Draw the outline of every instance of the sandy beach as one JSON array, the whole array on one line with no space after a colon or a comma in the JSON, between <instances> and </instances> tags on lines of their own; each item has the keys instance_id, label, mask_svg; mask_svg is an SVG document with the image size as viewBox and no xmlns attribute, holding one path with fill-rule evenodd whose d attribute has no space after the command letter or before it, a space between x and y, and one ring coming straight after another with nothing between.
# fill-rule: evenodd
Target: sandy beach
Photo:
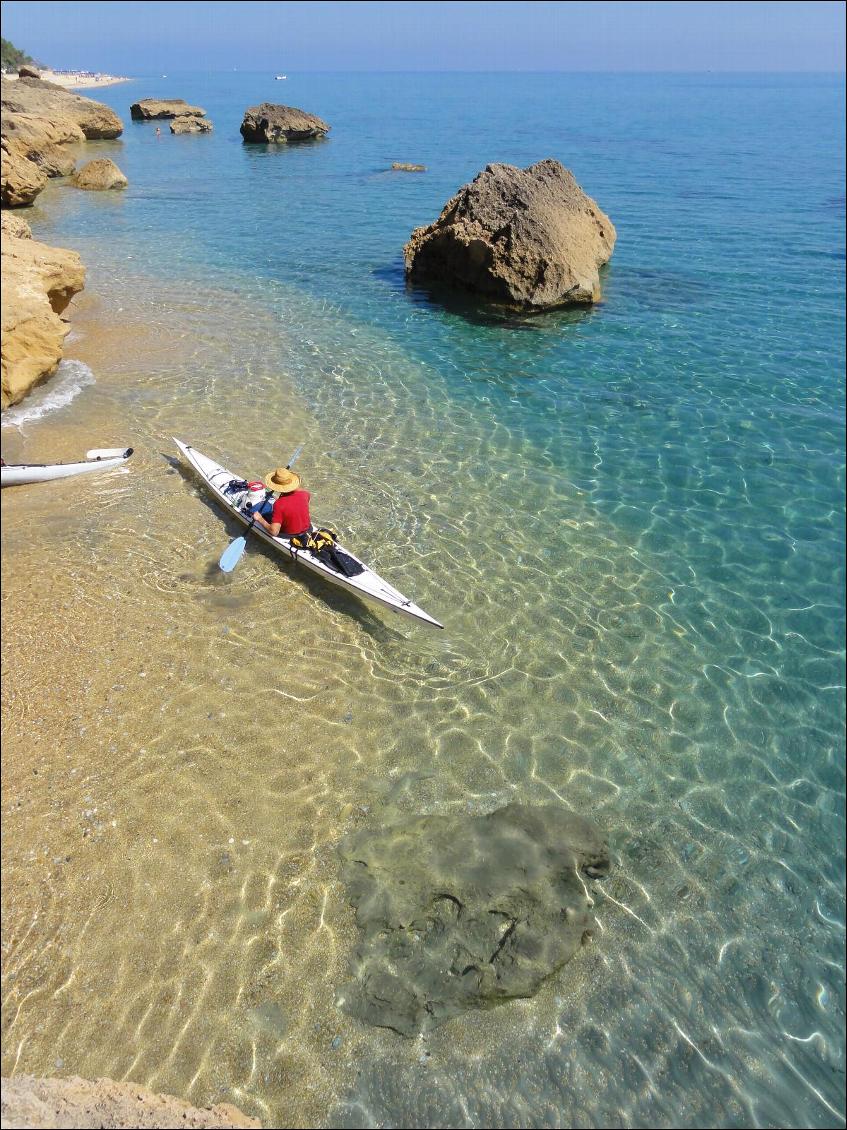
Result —
<instances>
[{"instance_id":1,"label":"sandy beach","mask_svg":"<svg viewBox=\"0 0 847 1130\"><path fill-rule=\"evenodd\" d=\"M71 89L96 88L132 81L128 76L115 76L104 74L73 71L64 71L42 70L40 73L42 80ZM18 75L5 75L4 78L17 81Z\"/></svg>"}]
</instances>

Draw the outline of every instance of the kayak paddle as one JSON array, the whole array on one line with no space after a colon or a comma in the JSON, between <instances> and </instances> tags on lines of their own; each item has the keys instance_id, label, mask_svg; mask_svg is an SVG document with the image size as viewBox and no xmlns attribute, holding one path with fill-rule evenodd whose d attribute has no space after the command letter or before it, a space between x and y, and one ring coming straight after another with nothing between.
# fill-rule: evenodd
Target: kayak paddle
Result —
<instances>
[{"instance_id":1,"label":"kayak paddle","mask_svg":"<svg viewBox=\"0 0 847 1130\"><path fill-rule=\"evenodd\" d=\"M232 541L222 555L219 561L219 567L225 573L231 572L236 566L245 552L246 546L246 536L242 535ZM300 444L287 465L286 469L290 469L300 454L304 445ZM255 523L255 513L247 529L248 533Z\"/></svg>"}]
</instances>

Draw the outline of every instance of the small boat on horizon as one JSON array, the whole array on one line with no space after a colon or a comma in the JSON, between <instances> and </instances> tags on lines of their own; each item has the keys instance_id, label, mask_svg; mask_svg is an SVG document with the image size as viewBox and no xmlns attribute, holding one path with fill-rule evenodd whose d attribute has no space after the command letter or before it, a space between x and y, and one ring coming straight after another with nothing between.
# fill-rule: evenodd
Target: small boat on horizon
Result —
<instances>
[{"instance_id":1,"label":"small boat on horizon","mask_svg":"<svg viewBox=\"0 0 847 1130\"><path fill-rule=\"evenodd\" d=\"M284 74L279 74L275 75L275 80L279 81L280 80L286 80L287 76Z\"/></svg>"}]
</instances>

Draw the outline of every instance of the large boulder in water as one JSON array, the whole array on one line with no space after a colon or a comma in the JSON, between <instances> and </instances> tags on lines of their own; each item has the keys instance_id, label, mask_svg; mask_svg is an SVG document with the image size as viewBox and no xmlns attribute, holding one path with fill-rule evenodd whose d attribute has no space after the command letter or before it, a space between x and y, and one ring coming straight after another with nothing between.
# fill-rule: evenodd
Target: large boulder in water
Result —
<instances>
[{"instance_id":1,"label":"large boulder in water","mask_svg":"<svg viewBox=\"0 0 847 1130\"><path fill-rule=\"evenodd\" d=\"M265 103L248 108L245 112L240 131L246 142L263 143L286 143L322 137L331 129L330 125L314 115L296 108L277 104Z\"/></svg>"},{"instance_id":2,"label":"large boulder in water","mask_svg":"<svg viewBox=\"0 0 847 1130\"><path fill-rule=\"evenodd\" d=\"M546 159L524 169L504 164L490 164L470 183L461 188L431 225L415 229L404 249L406 272L411 279L456 286L475 293L488 300L530 310L596 302L600 296L599 267L610 259L617 236L613 225L596 203L582 191L572 174L554 159Z\"/></svg>"},{"instance_id":3,"label":"large boulder in water","mask_svg":"<svg viewBox=\"0 0 847 1130\"><path fill-rule=\"evenodd\" d=\"M344 878L363 938L355 957L355 979L342 990L342 1007L361 1020L413 1036L462 1012L535 993L542 981L568 961L590 934L593 921L587 884L609 873L609 855L605 838L595 825L559 806L524 806L512 804L485 816L449 815L412 818L376 831L363 830L349 835L340 846Z\"/></svg>"},{"instance_id":4,"label":"large boulder in water","mask_svg":"<svg viewBox=\"0 0 847 1130\"><path fill-rule=\"evenodd\" d=\"M73 175L72 182L77 188L88 190L105 190L126 188L128 184L128 179L115 163L107 158L98 158L88 162Z\"/></svg>"},{"instance_id":5,"label":"large boulder in water","mask_svg":"<svg viewBox=\"0 0 847 1130\"><path fill-rule=\"evenodd\" d=\"M144 99L130 105L130 112L133 120L151 120L174 119L182 117L194 117L201 118L205 116L206 112L203 108L186 103L184 99Z\"/></svg>"},{"instance_id":6,"label":"large boulder in water","mask_svg":"<svg viewBox=\"0 0 847 1130\"><path fill-rule=\"evenodd\" d=\"M212 133L213 125L209 119L190 116L182 116L173 120L170 125L170 133L175 134L198 133Z\"/></svg>"}]
</instances>

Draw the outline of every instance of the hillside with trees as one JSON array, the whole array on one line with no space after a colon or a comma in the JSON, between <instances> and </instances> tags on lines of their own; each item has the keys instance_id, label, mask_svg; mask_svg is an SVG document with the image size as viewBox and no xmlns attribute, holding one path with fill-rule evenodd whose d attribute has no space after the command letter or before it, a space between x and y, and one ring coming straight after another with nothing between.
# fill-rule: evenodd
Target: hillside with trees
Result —
<instances>
[{"instance_id":1,"label":"hillside with trees","mask_svg":"<svg viewBox=\"0 0 847 1130\"><path fill-rule=\"evenodd\" d=\"M0 68L4 72L16 72L22 65L29 64L34 64L35 61L27 54L15 46L9 41L3 38L0 41L2 48L2 54L0 57Z\"/></svg>"}]
</instances>

